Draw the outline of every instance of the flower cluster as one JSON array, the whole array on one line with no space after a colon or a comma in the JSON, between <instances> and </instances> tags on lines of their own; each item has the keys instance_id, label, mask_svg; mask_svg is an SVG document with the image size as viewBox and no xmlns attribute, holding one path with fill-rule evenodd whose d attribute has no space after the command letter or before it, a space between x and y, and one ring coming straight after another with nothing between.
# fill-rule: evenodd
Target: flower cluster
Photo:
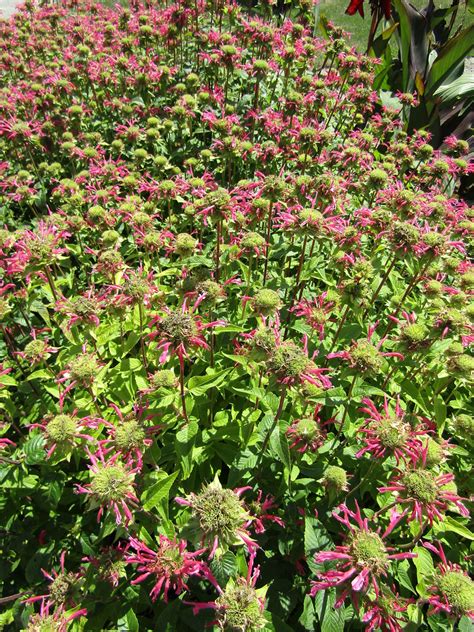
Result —
<instances>
[{"instance_id":1,"label":"flower cluster","mask_svg":"<svg viewBox=\"0 0 474 632\"><path fill-rule=\"evenodd\" d=\"M460 196L459 181L472 173L468 143L453 136L439 149L427 130L406 130L399 112L417 99L378 92L378 61L355 51L342 30L328 23L325 40L316 37L315 12L307 0L278 3L279 19L271 17L272 2L237 3L232 0L178 0L116 4L71 0L61 3L27 0L8 21L0 20L0 504L2 551L2 624L7 630L215 630L249 632L260 630L339 630L466 629L473 614L469 512L472 501L472 405L474 318L473 211Z\"/></svg>"}]
</instances>

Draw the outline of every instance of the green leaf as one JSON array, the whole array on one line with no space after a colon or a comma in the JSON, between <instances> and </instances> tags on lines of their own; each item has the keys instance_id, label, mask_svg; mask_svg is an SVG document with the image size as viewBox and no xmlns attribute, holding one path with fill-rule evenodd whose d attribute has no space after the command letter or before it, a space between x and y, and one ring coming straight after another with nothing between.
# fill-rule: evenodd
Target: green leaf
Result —
<instances>
[{"instance_id":1,"label":"green leaf","mask_svg":"<svg viewBox=\"0 0 474 632\"><path fill-rule=\"evenodd\" d=\"M226 376L230 373L231 369L225 369L214 373L202 376L191 377L187 384L187 388L190 393L196 396L202 395L211 388L221 385L225 380Z\"/></svg>"},{"instance_id":2,"label":"green leaf","mask_svg":"<svg viewBox=\"0 0 474 632\"><path fill-rule=\"evenodd\" d=\"M305 595L304 600L303 608L303 612L299 618L299 622L304 628L310 632L312 632L316 629L315 625L316 621L313 599L309 595Z\"/></svg>"},{"instance_id":3,"label":"green leaf","mask_svg":"<svg viewBox=\"0 0 474 632\"><path fill-rule=\"evenodd\" d=\"M427 588L430 584L430 578L434 571L434 566L432 557L428 551L428 550L423 547L414 547L413 552L417 554L417 558L413 558L413 562L416 568L418 585L417 586L418 591L421 596L425 596L427 593Z\"/></svg>"},{"instance_id":4,"label":"green leaf","mask_svg":"<svg viewBox=\"0 0 474 632\"><path fill-rule=\"evenodd\" d=\"M17 381L11 376L7 374L5 374L0 377L0 387L3 386L15 386L17 385Z\"/></svg>"},{"instance_id":5,"label":"green leaf","mask_svg":"<svg viewBox=\"0 0 474 632\"><path fill-rule=\"evenodd\" d=\"M193 468L193 449L195 441L199 428L197 421L193 420L186 424L176 433L175 440L175 448L176 452L180 457L180 463L182 470L183 480L186 480L191 475Z\"/></svg>"},{"instance_id":6,"label":"green leaf","mask_svg":"<svg viewBox=\"0 0 474 632\"><path fill-rule=\"evenodd\" d=\"M31 465L43 462L45 460L46 452L44 447L45 443L45 439L42 433L36 433L30 435L28 439L23 445L23 449L26 459L26 463Z\"/></svg>"},{"instance_id":7,"label":"green leaf","mask_svg":"<svg viewBox=\"0 0 474 632\"><path fill-rule=\"evenodd\" d=\"M409 576L410 565L408 560L402 560L398 565L397 574L401 585L406 588L411 592L416 593L416 591Z\"/></svg>"},{"instance_id":8,"label":"green leaf","mask_svg":"<svg viewBox=\"0 0 474 632\"><path fill-rule=\"evenodd\" d=\"M4 629L4 626L6 626L14 622L14 608L11 608L0 614L0 629Z\"/></svg>"},{"instance_id":9,"label":"green leaf","mask_svg":"<svg viewBox=\"0 0 474 632\"><path fill-rule=\"evenodd\" d=\"M435 91L434 96L440 96L443 101L443 104L447 104L462 98L474 98L474 79L471 73L467 73L465 70L464 74L448 84L442 85Z\"/></svg>"},{"instance_id":10,"label":"green leaf","mask_svg":"<svg viewBox=\"0 0 474 632\"><path fill-rule=\"evenodd\" d=\"M218 583L221 587L225 587L229 578L236 575L237 571L237 563L235 555L230 551L228 551L219 557L215 556L210 564L211 570Z\"/></svg>"},{"instance_id":11,"label":"green leaf","mask_svg":"<svg viewBox=\"0 0 474 632\"><path fill-rule=\"evenodd\" d=\"M399 45L402 69L402 87L403 91L409 91L410 69L410 56L411 34L411 26L410 17L405 4L402 0L394 0L394 5L398 14L400 27L399 31L400 41Z\"/></svg>"},{"instance_id":12,"label":"green leaf","mask_svg":"<svg viewBox=\"0 0 474 632\"><path fill-rule=\"evenodd\" d=\"M345 619L344 612L345 610L343 606L337 609L334 609L334 604L336 600L335 590L329 590L319 591L316 595L315 604L315 608L321 623L321 632L343 632Z\"/></svg>"},{"instance_id":13,"label":"green leaf","mask_svg":"<svg viewBox=\"0 0 474 632\"><path fill-rule=\"evenodd\" d=\"M434 406L435 416L438 428L442 427L446 420L447 409L446 405L441 397L437 396L434 401Z\"/></svg>"},{"instance_id":14,"label":"green leaf","mask_svg":"<svg viewBox=\"0 0 474 632\"><path fill-rule=\"evenodd\" d=\"M472 632L473 630L473 625L472 621L469 617L465 616L464 616L459 620L458 627L458 632Z\"/></svg>"},{"instance_id":15,"label":"green leaf","mask_svg":"<svg viewBox=\"0 0 474 632\"><path fill-rule=\"evenodd\" d=\"M469 540L474 540L474 534L465 526L457 520L449 516L446 516L440 526L442 530L447 531L453 532Z\"/></svg>"},{"instance_id":16,"label":"green leaf","mask_svg":"<svg viewBox=\"0 0 474 632\"><path fill-rule=\"evenodd\" d=\"M474 25L471 25L449 40L447 44L442 48L438 56L431 67L426 86L426 94L429 96L433 95L437 88L441 86L444 80L453 73L456 68L465 60L468 54L474 47Z\"/></svg>"},{"instance_id":17,"label":"green leaf","mask_svg":"<svg viewBox=\"0 0 474 632\"><path fill-rule=\"evenodd\" d=\"M273 432L270 439L270 446L276 454L285 467L289 470L291 470L291 457L288 442L284 426L280 426L277 430L277 432Z\"/></svg>"},{"instance_id":18,"label":"green leaf","mask_svg":"<svg viewBox=\"0 0 474 632\"><path fill-rule=\"evenodd\" d=\"M118 632L139 632L139 623L137 618L133 610L134 609L129 609L126 614L117 621L118 627Z\"/></svg>"},{"instance_id":19,"label":"green leaf","mask_svg":"<svg viewBox=\"0 0 474 632\"><path fill-rule=\"evenodd\" d=\"M169 501L168 500L171 488L179 473L179 471L167 476L153 485L143 493L143 506L145 510L149 510Z\"/></svg>"},{"instance_id":20,"label":"green leaf","mask_svg":"<svg viewBox=\"0 0 474 632\"><path fill-rule=\"evenodd\" d=\"M28 381L35 379L52 379L52 377L50 373L43 369L39 369L30 374L26 379Z\"/></svg>"}]
</instances>

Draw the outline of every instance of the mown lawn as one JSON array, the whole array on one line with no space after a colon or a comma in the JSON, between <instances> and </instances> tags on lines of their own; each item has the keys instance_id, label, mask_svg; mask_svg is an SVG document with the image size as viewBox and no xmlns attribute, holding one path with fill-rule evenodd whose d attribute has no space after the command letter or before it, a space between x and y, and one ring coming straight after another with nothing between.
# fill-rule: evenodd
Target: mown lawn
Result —
<instances>
[{"instance_id":1,"label":"mown lawn","mask_svg":"<svg viewBox=\"0 0 474 632\"><path fill-rule=\"evenodd\" d=\"M347 31L350 35L351 43L360 50L365 50L371 21L370 8L368 1L365 2L365 17L363 18L358 14L349 17L345 12L350 0L321 0L320 5L321 15L325 15L330 20ZM456 26L460 26L463 22L465 26L474 22L474 15L466 11L465 4L459 11L456 20ZM452 0L435 0L436 7L442 8L450 6ZM427 0L414 0L410 3L418 8L422 8L427 5ZM379 32L381 32L381 26L379 26Z\"/></svg>"}]
</instances>

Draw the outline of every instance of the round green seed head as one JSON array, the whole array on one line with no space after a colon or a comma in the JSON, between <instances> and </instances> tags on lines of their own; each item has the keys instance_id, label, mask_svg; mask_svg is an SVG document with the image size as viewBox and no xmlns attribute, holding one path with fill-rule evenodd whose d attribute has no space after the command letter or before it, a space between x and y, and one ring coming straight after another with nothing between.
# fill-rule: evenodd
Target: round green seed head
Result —
<instances>
[{"instance_id":1,"label":"round green seed head","mask_svg":"<svg viewBox=\"0 0 474 632\"><path fill-rule=\"evenodd\" d=\"M346 471L342 468L338 466L328 466L324 474L323 480L323 484L329 489L333 490L337 492L341 492L347 490L348 483L347 482L347 475Z\"/></svg>"},{"instance_id":2,"label":"round green seed head","mask_svg":"<svg viewBox=\"0 0 474 632\"><path fill-rule=\"evenodd\" d=\"M96 471L91 474L91 481L90 486L92 494L97 497L99 503L118 502L125 499L129 494L133 493L133 475L126 470L123 464L117 462L112 465L105 465L99 464Z\"/></svg>"},{"instance_id":3,"label":"round green seed head","mask_svg":"<svg viewBox=\"0 0 474 632\"><path fill-rule=\"evenodd\" d=\"M77 431L78 419L79 418L65 414L60 414L53 417L46 425L46 433L51 442L60 445L64 445L72 442Z\"/></svg>"},{"instance_id":4,"label":"round green seed head","mask_svg":"<svg viewBox=\"0 0 474 632\"><path fill-rule=\"evenodd\" d=\"M443 574L437 572L435 582L440 592L445 596L448 603L456 616L460 617L474 612L474 582L469 576L459 571L451 570Z\"/></svg>"}]
</instances>

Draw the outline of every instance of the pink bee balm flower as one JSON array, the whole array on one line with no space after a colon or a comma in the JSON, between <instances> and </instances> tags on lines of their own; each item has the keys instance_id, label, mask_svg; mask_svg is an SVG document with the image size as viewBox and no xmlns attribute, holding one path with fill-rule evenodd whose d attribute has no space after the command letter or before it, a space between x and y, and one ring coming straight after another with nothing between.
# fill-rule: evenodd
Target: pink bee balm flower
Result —
<instances>
[{"instance_id":1,"label":"pink bee balm flower","mask_svg":"<svg viewBox=\"0 0 474 632\"><path fill-rule=\"evenodd\" d=\"M134 476L138 470L133 468L119 460L121 454L117 453L107 460L101 446L94 455L86 449L92 463L89 467L92 479L88 485L76 485L76 492L88 494L95 506L99 506L97 518L98 522L102 517L105 509L109 509L114 513L117 524L128 525L134 519L130 508L135 508L139 502L134 492Z\"/></svg>"},{"instance_id":2,"label":"pink bee balm flower","mask_svg":"<svg viewBox=\"0 0 474 632\"><path fill-rule=\"evenodd\" d=\"M375 600L367 599L363 604L365 611L361 619L366 625L366 632L373 632L377 631L386 632L400 632L404 629L407 622L406 618L399 615L406 612L408 606L413 600L402 599L396 594L386 588L382 588L381 592Z\"/></svg>"},{"instance_id":3,"label":"pink bee balm flower","mask_svg":"<svg viewBox=\"0 0 474 632\"><path fill-rule=\"evenodd\" d=\"M101 447L104 455L112 453L119 453L126 464L141 470L143 466L143 454L146 449L152 445L153 441L149 436L158 430L161 426L145 426L145 421L142 417L143 410L138 407L130 413L125 415L122 412L113 402L109 406L113 408L118 417L118 422L114 423L103 419L95 419L91 420L89 425L93 427L104 425L108 432L109 437L98 442Z\"/></svg>"},{"instance_id":4,"label":"pink bee balm flower","mask_svg":"<svg viewBox=\"0 0 474 632\"><path fill-rule=\"evenodd\" d=\"M310 326L313 329L318 332L320 342L323 338L324 340L326 324L331 321L330 315L336 304L335 302L328 297L328 292L324 292L319 296L312 299L313 300L303 299L291 309L297 317L303 317Z\"/></svg>"},{"instance_id":5,"label":"pink bee balm flower","mask_svg":"<svg viewBox=\"0 0 474 632\"><path fill-rule=\"evenodd\" d=\"M474 621L474 582L464 570L458 565L448 561L441 544L436 545L426 542L422 545L440 557L441 561L436 568L433 578L433 585L428 588L429 597L427 599L432 607L431 614L436 614L440 612L446 612L450 617L459 618L465 615Z\"/></svg>"},{"instance_id":6,"label":"pink bee balm flower","mask_svg":"<svg viewBox=\"0 0 474 632\"><path fill-rule=\"evenodd\" d=\"M210 549L210 557L214 556L216 552L224 552L234 545L244 544L249 551L253 551L258 547L252 539L247 529L251 522L252 518L240 498L243 492L250 488L246 487L233 490L223 488L217 477L212 482L203 488L198 494L192 493L186 498L176 497L176 501L179 505L190 507L192 511L192 517L188 525L189 531L195 535L197 540Z\"/></svg>"},{"instance_id":7,"label":"pink bee balm flower","mask_svg":"<svg viewBox=\"0 0 474 632\"><path fill-rule=\"evenodd\" d=\"M33 329L31 332L32 339L25 346L23 351L16 352L17 355L27 361L32 366L48 359L50 354L55 353L60 349L50 346L47 340L43 340L37 337L37 332Z\"/></svg>"},{"instance_id":8,"label":"pink bee balm flower","mask_svg":"<svg viewBox=\"0 0 474 632\"><path fill-rule=\"evenodd\" d=\"M192 606L195 615L204 609L214 609L217 618L213 623L217 625L219 630L250 630L255 631L262 630L266 627L267 621L264 613L265 605L265 599L267 587L256 589L256 585L260 572L258 567L254 567L254 556L251 554L248 565L247 577L230 578L223 590L214 580L215 587L219 595L214 601L208 602L194 603L184 602Z\"/></svg>"},{"instance_id":9,"label":"pink bee balm flower","mask_svg":"<svg viewBox=\"0 0 474 632\"><path fill-rule=\"evenodd\" d=\"M15 443L11 440L5 437L0 437L0 450L4 449L8 446L16 446L16 443ZM5 424L0 424L0 430L2 430L5 426Z\"/></svg>"},{"instance_id":10,"label":"pink bee balm flower","mask_svg":"<svg viewBox=\"0 0 474 632\"><path fill-rule=\"evenodd\" d=\"M383 412L379 412L372 400L364 397L362 401L365 406L359 410L370 416L357 431L362 436L365 446L355 454L358 459L368 451L373 458L385 458L390 455L394 456L397 462L418 457L422 450L422 443L418 437L430 432L423 423L414 430L405 419L405 411L401 408L399 398L397 398L394 413L390 410L386 396L384 399Z\"/></svg>"},{"instance_id":11,"label":"pink bee balm flower","mask_svg":"<svg viewBox=\"0 0 474 632\"><path fill-rule=\"evenodd\" d=\"M412 509L409 520L417 519L422 524L425 517L431 525L435 519L442 519L444 512L451 508L457 509L462 516L469 516L469 511L461 501L462 500L457 493L454 481L454 475L450 473L437 474L431 470L425 468L427 450L425 449L421 459L413 460L409 467L403 470L398 470L398 474L394 478L387 486L377 488L381 492L391 492L395 494L399 503L409 505Z\"/></svg>"},{"instance_id":12,"label":"pink bee balm flower","mask_svg":"<svg viewBox=\"0 0 474 632\"><path fill-rule=\"evenodd\" d=\"M66 632L70 627L70 622L87 614L87 610L83 608L76 610L67 610L63 607L55 607L51 613L52 604L41 603L40 612L32 615L28 622L25 632L35 632L39 630L50 630L56 632Z\"/></svg>"},{"instance_id":13,"label":"pink bee balm flower","mask_svg":"<svg viewBox=\"0 0 474 632\"><path fill-rule=\"evenodd\" d=\"M103 581L108 583L114 587L118 586L120 578L126 575L124 556L125 550L124 545L120 543L117 547L111 546L105 547L95 556L87 556L81 560L90 564L94 567L96 576Z\"/></svg>"},{"instance_id":14,"label":"pink bee balm flower","mask_svg":"<svg viewBox=\"0 0 474 632\"><path fill-rule=\"evenodd\" d=\"M47 609L51 607L58 608L61 612L67 607L76 607L76 601L80 593L81 583L81 574L66 571L65 566L65 559L66 553L64 550L60 556L60 568L59 572L54 569L50 573L41 568L44 577L51 582L49 586L48 593L28 598L24 603L33 603L41 601L41 607Z\"/></svg>"},{"instance_id":15,"label":"pink bee balm flower","mask_svg":"<svg viewBox=\"0 0 474 632\"><path fill-rule=\"evenodd\" d=\"M56 303L55 310L64 315L68 318L67 324L67 328L70 329L74 326L79 325L83 325L97 327L100 323L99 317L104 307L104 297L96 295L91 288L87 292L67 299L61 299Z\"/></svg>"},{"instance_id":16,"label":"pink bee balm flower","mask_svg":"<svg viewBox=\"0 0 474 632\"><path fill-rule=\"evenodd\" d=\"M257 500L247 503L252 515L254 518L251 524L256 534L260 534L265 532L265 527L264 522L272 522L282 527L286 527L284 521L278 516L269 512L278 508L274 497L270 495L266 495L262 502L263 492L259 489L257 496Z\"/></svg>"},{"instance_id":17,"label":"pink bee balm flower","mask_svg":"<svg viewBox=\"0 0 474 632\"><path fill-rule=\"evenodd\" d=\"M326 438L326 435L322 428L324 424L319 417L319 413L322 408L322 405L316 405L313 416L304 417L300 419L296 419L289 427L286 432L287 435L292 442L289 449L294 448L299 452L315 451L322 446Z\"/></svg>"},{"instance_id":18,"label":"pink bee balm flower","mask_svg":"<svg viewBox=\"0 0 474 632\"><path fill-rule=\"evenodd\" d=\"M128 546L135 551L126 555L125 562L136 564L139 575L132 582L133 586L152 577L155 582L150 594L152 601L156 601L160 593L163 592L165 602L168 602L170 590L177 595L188 589L186 581L192 576L202 579L213 579L209 569L205 563L196 559L205 549L192 552L187 551L187 544L185 540L171 540L160 534L158 548L154 550L136 538L130 538Z\"/></svg>"},{"instance_id":19,"label":"pink bee balm flower","mask_svg":"<svg viewBox=\"0 0 474 632\"><path fill-rule=\"evenodd\" d=\"M378 581L381 576L387 576L391 561L416 557L415 553L392 553L393 548L386 546L384 539L388 536L404 517L405 513L392 512L390 523L381 535L380 528L375 531L370 529L368 519L362 517L358 504L356 502L356 512L351 511L346 505L340 505L339 509L343 516L334 512L333 516L347 528L350 532L344 545L336 546L336 550L320 552L315 555L315 562L321 563L333 560L337 562L336 568L319 574L319 581L312 582L311 597L319 591L334 587L343 589L336 603L336 607L341 606L345 598L354 592L365 592L372 586L377 596L381 593ZM351 523L349 519L355 521L355 525Z\"/></svg>"},{"instance_id":20,"label":"pink bee balm flower","mask_svg":"<svg viewBox=\"0 0 474 632\"><path fill-rule=\"evenodd\" d=\"M373 336L378 323L368 328L368 333L367 338L353 341L349 349L343 351L330 353L326 356L328 359L341 358L348 361L350 367L356 369L362 373L376 373L380 371L383 365L383 357L394 357L403 360L404 356L397 352L382 352L381 348L387 337L382 338L377 342L373 343Z\"/></svg>"},{"instance_id":21,"label":"pink bee balm flower","mask_svg":"<svg viewBox=\"0 0 474 632\"><path fill-rule=\"evenodd\" d=\"M61 413L45 417L41 423L31 424L30 429L39 428L42 432L46 442L47 452L47 458L50 458L56 450L63 454L70 452L80 439L94 441L94 437L82 431L87 427L86 420L77 417L74 410L73 414Z\"/></svg>"},{"instance_id":22,"label":"pink bee balm flower","mask_svg":"<svg viewBox=\"0 0 474 632\"><path fill-rule=\"evenodd\" d=\"M201 295L196 301L192 308L188 307L186 300L183 303L181 309L175 310L165 309L166 315L155 317L150 324L150 327L156 326L156 330L150 334L150 339L158 339L158 349L162 351L159 360L161 364L165 363L169 358L171 351L175 352L179 358L180 364L184 363L184 358L189 357L187 352L190 347L210 348L203 335L205 329L225 324L224 321L216 321L208 323L203 323L199 315L195 315L194 311L204 299L206 295Z\"/></svg>"}]
</instances>

